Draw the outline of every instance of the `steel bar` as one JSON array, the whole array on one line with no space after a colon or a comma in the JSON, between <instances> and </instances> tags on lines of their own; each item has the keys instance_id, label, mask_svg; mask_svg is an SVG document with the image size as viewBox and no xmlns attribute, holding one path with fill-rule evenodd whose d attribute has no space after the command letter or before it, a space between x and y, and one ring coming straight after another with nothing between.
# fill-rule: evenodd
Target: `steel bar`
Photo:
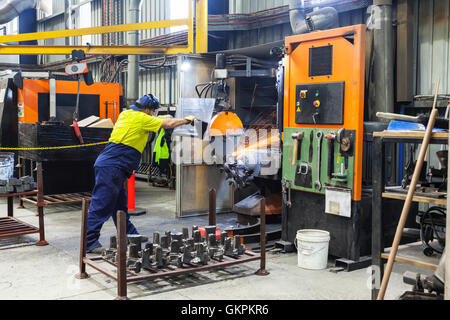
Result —
<instances>
[{"instance_id":1,"label":"steel bar","mask_svg":"<svg viewBox=\"0 0 450 320\"><path fill-rule=\"evenodd\" d=\"M212 188L209 192L209 225L211 226L215 226L216 224L216 189Z\"/></svg>"},{"instance_id":2,"label":"steel bar","mask_svg":"<svg viewBox=\"0 0 450 320\"><path fill-rule=\"evenodd\" d=\"M265 198L263 197L260 202L260 227L261 225L260 232L260 246L261 250L260 265L260 269L255 273L258 275L264 276L269 274L269 273L266 269L266 224L265 203Z\"/></svg>"},{"instance_id":3,"label":"steel bar","mask_svg":"<svg viewBox=\"0 0 450 320\"><path fill-rule=\"evenodd\" d=\"M444 267L445 269L444 275L445 283L444 282L445 289L444 296L445 300L450 300L450 251L447 246L447 248L444 255L445 257ZM446 216L446 234L445 239L447 244L450 243L450 216L448 213ZM450 208L450 199L448 196L447 199L447 208ZM450 190L450 180L447 180L447 190ZM450 165L447 165L448 170L448 174L450 173ZM449 136L448 145L450 145L450 134Z\"/></svg>"},{"instance_id":4,"label":"steel bar","mask_svg":"<svg viewBox=\"0 0 450 320\"><path fill-rule=\"evenodd\" d=\"M433 130L438 111L436 107L437 102L437 98L440 82L440 78L439 78L436 85L435 100L423 141L411 181L410 186L400 218L395 235L388 261L386 267L386 271L383 277L379 293L378 294L377 300L383 300L384 298L391 273L402 235L405 224L407 219L414 194L422 168L431 138L432 130Z\"/></svg>"},{"instance_id":5,"label":"steel bar","mask_svg":"<svg viewBox=\"0 0 450 320\"><path fill-rule=\"evenodd\" d=\"M45 239L44 220L44 211L43 209L45 205L45 203L43 200L43 175L42 162L38 161L40 162L37 162L37 202L36 207L37 205L37 211L39 222L39 229L40 239L38 243L35 245L39 246L43 246L48 245L48 243Z\"/></svg>"},{"instance_id":6,"label":"steel bar","mask_svg":"<svg viewBox=\"0 0 450 320\"><path fill-rule=\"evenodd\" d=\"M87 243L87 229L88 215L89 203L86 199L82 199L82 222L81 226L80 249L80 257L79 274L76 275L76 278L81 279L85 279L89 277L89 276L86 272L86 265L84 262L84 258L86 257Z\"/></svg>"},{"instance_id":7,"label":"steel bar","mask_svg":"<svg viewBox=\"0 0 450 320\"><path fill-rule=\"evenodd\" d=\"M0 194L0 198L16 197L21 196L35 195L39 192L36 190L32 191L29 191L20 193L16 193Z\"/></svg>"},{"instance_id":8,"label":"steel bar","mask_svg":"<svg viewBox=\"0 0 450 320\"><path fill-rule=\"evenodd\" d=\"M96 260L91 258L84 258L83 261L86 265L88 265L93 268L100 272L116 281L118 281L117 276L118 275L106 269L101 265L99 263L93 262Z\"/></svg>"},{"instance_id":9,"label":"steel bar","mask_svg":"<svg viewBox=\"0 0 450 320\"><path fill-rule=\"evenodd\" d=\"M7 200L7 213L9 217L13 217L13 213L14 207L13 209L14 198L12 197L8 197Z\"/></svg>"},{"instance_id":10,"label":"steel bar","mask_svg":"<svg viewBox=\"0 0 450 320\"><path fill-rule=\"evenodd\" d=\"M23 176L24 176L23 171L24 173L24 164L22 164L23 157L18 157L18 175L19 179ZM21 209L23 209L24 208L22 198L23 197L19 196L19 206L16 208Z\"/></svg>"},{"instance_id":11,"label":"steel bar","mask_svg":"<svg viewBox=\"0 0 450 320\"><path fill-rule=\"evenodd\" d=\"M153 55L157 54L160 55L164 54L166 55L182 53L193 53L188 46L153 46L149 47L143 46L57 46L45 45L41 46L27 45L8 45L6 46L0 46L0 55L12 55L16 54L29 55L34 55L38 54L43 55L70 55L73 50L82 50L89 55Z\"/></svg>"},{"instance_id":12,"label":"steel bar","mask_svg":"<svg viewBox=\"0 0 450 320\"><path fill-rule=\"evenodd\" d=\"M118 263L117 272L117 279L118 293L117 300L127 300L127 276L126 272L127 248L126 223L126 213L122 211L118 211L117 214L117 265Z\"/></svg>"},{"instance_id":13,"label":"steel bar","mask_svg":"<svg viewBox=\"0 0 450 320\"><path fill-rule=\"evenodd\" d=\"M384 158L385 152L383 137L374 137L373 144L372 174L373 187L372 196L372 263L373 267L378 269L372 270L374 279L372 282L372 299L375 300L377 298L380 286L381 278L383 277L384 269L384 263L381 254L384 250L383 216L382 211L382 194L384 190L385 170L384 166L385 164Z\"/></svg>"},{"instance_id":14,"label":"steel bar","mask_svg":"<svg viewBox=\"0 0 450 320\"><path fill-rule=\"evenodd\" d=\"M137 23L95 27L52 31L32 33L28 33L16 35L12 35L0 36L0 43L6 43L26 41L37 40L61 38L79 36L100 34L131 31L171 27L189 25L190 21L187 19L179 19L177 20L170 20L156 21Z\"/></svg>"}]
</instances>

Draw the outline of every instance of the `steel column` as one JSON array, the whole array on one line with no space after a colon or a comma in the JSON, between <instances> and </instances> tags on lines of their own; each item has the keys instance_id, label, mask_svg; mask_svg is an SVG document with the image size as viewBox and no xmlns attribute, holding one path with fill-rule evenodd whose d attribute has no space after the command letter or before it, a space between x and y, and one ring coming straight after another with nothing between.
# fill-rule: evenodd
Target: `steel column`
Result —
<instances>
[{"instance_id":1,"label":"steel column","mask_svg":"<svg viewBox=\"0 0 450 320\"><path fill-rule=\"evenodd\" d=\"M139 65L140 57L136 55L128 55L128 67L127 88L127 92L126 97L128 105L132 105L139 97ZM128 17L127 22L130 23L138 23L140 18L140 7L143 0L130 0L129 3ZM140 42L138 30L128 31L128 44L132 46L139 46Z\"/></svg>"},{"instance_id":2,"label":"steel column","mask_svg":"<svg viewBox=\"0 0 450 320\"><path fill-rule=\"evenodd\" d=\"M209 192L209 225L212 226L216 225L216 191L213 187Z\"/></svg>"},{"instance_id":3,"label":"steel column","mask_svg":"<svg viewBox=\"0 0 450 320\"><path fill-rule=\"evenodd\" d=\"M265 203L265 198L262 198L260 202L260 246L261 250L260 265L260 269L255 273L256 275L265 276L270 274L266 269L266 224Z\"/></svg>"},{"instance_id":4,"label":"steel column","mask_svg":"<svg viewBox=\"0 0 450 320\"><path fill-rule=\"evenodd\" d=\"M86 272L86 265L84 262L84 258L86 257L87 239L86 240L87 234L87 227L88 215L89 201L88 201L84 198L83 197L82 204L82 223L81 227L80 248L80 258L79 260L80 264L79 269L80 267L80 272L75 277L78 279L85 279L89 277L89 276Z\"/></svg>"},{"instance_id":5,"label":"steel column","mask_svg":"<svg viewBox=\"0 0 450 320\"><path fill-rule=\"evenodd\" d=\"M118 295L116 300L128 300L127 295L127 272L126 268L127 248L126 223L126 213L122 211L118 211L117 214L117 283Z\"/></svg>"},{"instance_id":6,"label":"steel column","mask_svg":"<svg viewBox=\"0 0 450 320\"><path fill-rule=\"evenodd\" d=\"M373 121L377 121L375 116L376 112L394 112L394 61L393 38L392 5L392 1L388 0L377 0L373 3L378 6L378 11L381 16L375 18L380 19L381 29L374 29L374 78L375 96L373 100L373 105L370 111L369 120Z\"/></svg>"},{"instance_id":7,"label":"steel column","mask_svg":"<svg viewBox=\"0 0 450 320\"><path fill-rule=\"evenodd\" d=\"M37 212L39 219L39 227L40 241L35 245L39 246L43 246L48 245L48 243L45 239L44 220L44 211L43 209L45 205L45 201L43 199L43 177L42 162L38 161L40 162L37 162L37 186L38 190L37 197Z\"/></svg>"},{"instance_id":8,"label":"steel column","mask_svg":"<svg viewBox=\"0 0 450 320\"><path fill-rule=\"evenodd\" d=\"M384 242L382 208L382 196L384 185L385 168L384 167L385 163L384 159L385 149L382 137L374 137L373 140L372 176L372 183L373 187L372 192L372 267L376 269L372 270L373 274L372 287L372 299L376 301L384 271L384 262L380 255L384 250Z\"/></svg>"},{"instance_id":9,"label":"steel column","mask_svg":"<svg viewBox=\"0 0 450 320\"><path fill-rule=\"evenodd\" d=\"M445 263L444 267L445 271L444 273L445 279L444 283L445 289L445 300L450 300L450 250L446 248L445 260L444 264ZM449 244L450 242L450 228L449 230L450 222L450 213L449 215L447 211L446 220L446 243ZM447 208L449 208L450 206L450 199L448 196L447 198ZM447 190L450 190L450 180L447 180ZM450 161L449 159L448 172L450 175ZM450 134L448 144L450 147Z\"/></svg>"}]
</instances>

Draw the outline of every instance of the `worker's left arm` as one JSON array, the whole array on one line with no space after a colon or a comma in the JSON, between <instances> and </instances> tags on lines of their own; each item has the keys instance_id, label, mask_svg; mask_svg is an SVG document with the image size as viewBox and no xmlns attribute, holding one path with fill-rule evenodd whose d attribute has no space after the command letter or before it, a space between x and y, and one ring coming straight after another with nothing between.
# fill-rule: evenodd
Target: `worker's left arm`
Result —
<instances>
[{"instance_id":1,"label":"worker's left arm","mask_svg":"<svg viewBox=\"0 0 450 320\"><path fill-rule=\"evenodd\" d=\"M157 132L160 128L167 129L171 129L184 125L188 124L192 124L195 118L193 116L182 119L167 118L163 119L156 117L146 115L148 116L145 116L142 122L142 129L149 131Z\"/></svg>"},{"instance_id":2,"label":"worker's left arm","mask_svg":"<svg viewBox=\"0 0 450 320\"><path fill-rule=\"evenodd\" d=\"M186 119L164 119L162 123L161 128L166 129L171 129L184 125L191 123L192 122Z\"/></svg>"}]
</instances>

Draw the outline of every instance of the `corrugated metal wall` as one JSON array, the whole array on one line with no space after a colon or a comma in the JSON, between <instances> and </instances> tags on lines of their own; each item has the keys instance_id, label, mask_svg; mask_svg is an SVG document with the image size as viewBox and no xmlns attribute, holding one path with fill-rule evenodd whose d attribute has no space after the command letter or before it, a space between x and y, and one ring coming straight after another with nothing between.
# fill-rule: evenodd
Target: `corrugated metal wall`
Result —
<instances>
[{"instance_id":1,"label":"corrugated metal wall","mask_svg":"<svg viewBox=\"0 0 450 320\"><path fill-rule=\"evenodd\" d=\"M418 42L417 59L417 87L416 94L432 94L437 77L441 77L441 93L450 93L450 22L449 18L450 0L428 0L419 2L419 15L418 19L419 25L417 38ZM234 32L229 38L229 49L251 46L283 39L291 34L291 26L288 23L267 28L263 28L256 30ZM161 103L168 104L170 100L168 94L169 72L167 68L156 71L142 71L140 93L152 92L161 97ZM250 13L289 4L289 0L229 0L230 13ZM142 6L142 21L166 20L170 18L170 1L164 0L144 0ZM365 10L361 9L339 14L341 26L364 23L367 19ZM126 23L126 12L128 8L128 0L113 0L114 13L113 24ZM65 29L64 16L62 15L38 24L38 31L60 30ZM103 21L102 0L95 0L91 2L92 26L101 26ZM153 37L168 32L168 30L144 30L141 35L142 39ZM61 12L64 8L63 1L53 0L53 13ZM113 38L113 43L121 44L126 43L126 34L121 34ZM61 56L44 56L42 62L52 62L65 58ZM45 44L64 45L64 39L56 39L54 40L45 40ZM92 41L94 45L102 43L102 36L93 36ZM176 103L176 89L173 85L172 103ZM98 64L91 66L98 80ZM172 82L176 77L176 72L173 72Z\"/></svg>"},{"instance_id":2,"label":"corrugated metal wall","mask_svg":"<svg viewBox=\"0 0 450 320\"><path fill-rule=\"evenodd\" d=\"M257 0L259 1L251 0L229 0L229 14L246 13L250 13L280 6L287 5L289 4L289 0Z\"/></svg>"},{"instance_id":3,"label":"corrugated metal wall","mask_svg":"<svg viewBox=\"0 0 450 320\"><path fill-rule=\"evenodd\" d=\"M283 39L288 36L292 35L292 30L289 23L286 23L249 31L241 31L233 32L233 35L229 37L229 49L233 49L251 46L278 41ZM230 0L229 5L230 14L242 14L251 13L281 6L285 6L289 4L289 0L265 0L261 1L245 0ZM365 24L367 12L365 8L341 13L340 12L339 17L341 26L346 26L356 24Z\"/></svg>"},{"instance_id":4,"label":"corrugated metal wall","mask_svg":"<svg viewBox=\"0 0 450 320\"><path fill-rule=\"evenodd\" d=\"M440 93L445 94L450 93L450 20L449 16L450 10L450 0L428 0L426 1L419 1L418 56L417 92L416 93L420 95L429 95L434 94L434 90L438 76L441 78Z\"/></svg>"},{"instance_id":5,"label":"corrugated metal wall","mask_svg":"<svg viewBox=\"0 0 450 320\"><path fill-rule=\"evenodd\" d=\"M150 21L166 20L170 19L170 1L164 0L143 0L141 8L141 21L145 22ZM113 14L112 16L113 24L120 24L127 23L127 15L129 7L129 0L113 0ZM103 0L94 0L91 5L92 7L92 26L101 26L104 19L105 19L109 25L110 16L110 12L104 16L103 7ZM162 34L169 33L168 28L164 28L162 29L156 29L144 30L140 32L141 39L148 39ZM118 33L113 36L113 43L118 44L122 44L126 43L126 33ZM102 37L101 35L95 35L94 44L98 45L102 43L101 41Z\"/></svg>"}]
</instances>

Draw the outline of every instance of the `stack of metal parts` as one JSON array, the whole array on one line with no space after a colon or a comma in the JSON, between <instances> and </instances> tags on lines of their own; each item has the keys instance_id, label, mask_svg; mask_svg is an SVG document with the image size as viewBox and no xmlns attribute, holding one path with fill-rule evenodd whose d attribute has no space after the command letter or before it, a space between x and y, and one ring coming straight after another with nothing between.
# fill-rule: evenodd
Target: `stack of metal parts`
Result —
<instances>
[{"instance_id":1,"label":"stack of metal parts","mask_svg":"<svg viewBox=\"0 0 450 320\"><path fill-rule=\"evenodd\" d=\"M19 178L11 178L7 180L0 180L0 194L17 193L21 193L31 191L36 189L37 188L37 184L32 176L25 176L18 179Z\"/></svg>"},{"instance_id":2,"label":"stack of metal parts","mask_svg":"<svg viewBox=\"0 0 450 320\"><path fill-rule=\"evenodd\" d=\"M198 265L207 265L211 259L218 261L222 261L224 256L237 257L244 254L246 249L241 240L241 236L228 237L226 232L222 232L219 238L216 234L216 226L205 226L206 237L202 236L198 226L192 226L192 235L190 238L188 228L183 228L181 232L176 232L166 231L164 236L157 232L153 233L153 243L147 243L142 247L144 242L141 235L127 235L128 250L127 251L127 268L137 273L144 269L149 271L164 268L170 265L181 268L185 265L193 266ZM110 247L103 252L103 257L113 262L117 261L117 239L115 235L110 238Z\"/></svg>"}]
</instances>

